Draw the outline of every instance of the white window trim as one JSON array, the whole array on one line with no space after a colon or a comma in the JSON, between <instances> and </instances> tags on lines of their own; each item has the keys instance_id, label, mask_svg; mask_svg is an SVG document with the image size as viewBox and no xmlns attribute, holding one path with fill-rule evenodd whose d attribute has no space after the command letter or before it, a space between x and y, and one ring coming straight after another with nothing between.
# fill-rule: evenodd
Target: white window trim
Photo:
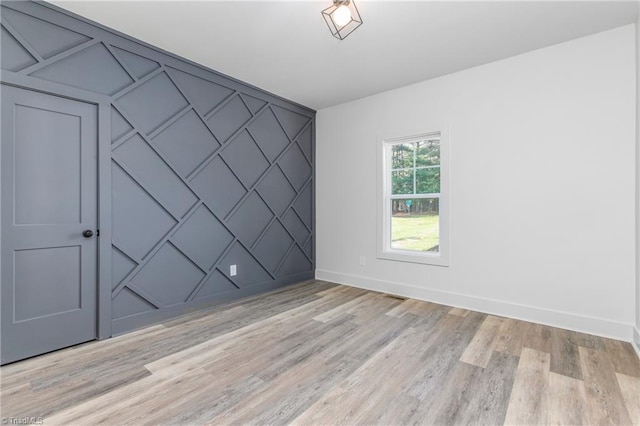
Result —
<instances>
[{"instance_id":1,"label":"white window trim","mask_svg":"<svg viewBox=\"0 0 640 426\"><path fill-rule=\"evenodd\" d=\"M377 144L377 189L377 237L377 257L381 259L441 266L449 266L450 255L449 234L449 200L450 196L449 181L450 164L449 159L449 138L447 125L433 131L415 133L411 136L401 137L378 137ZM387 201L388 192L391 182L388 166L390 146L395 143L410 142L427 138L436 135L440 135L440 164L439 229L439 253L392 249L390 244L391 226L391 218L390 205ZM393 198L434 198L434 195L424 194L416 195L408 194L406 195L393 195Z\"/></svg>"}]
</instances>

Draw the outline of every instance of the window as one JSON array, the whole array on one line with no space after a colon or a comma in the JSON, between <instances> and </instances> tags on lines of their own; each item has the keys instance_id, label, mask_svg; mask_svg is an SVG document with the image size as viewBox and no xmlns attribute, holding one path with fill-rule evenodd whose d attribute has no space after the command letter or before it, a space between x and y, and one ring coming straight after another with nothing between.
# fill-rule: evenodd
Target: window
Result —
<instances>
[{"instance_id":1,"label":"window","mask_svg":"<svg viewBox=\"0 0 640 426\"><path fill-rule=\"evenodd\" d=\"M440 265L447 265L448 259L446 188L446 148L442 132L437 132L404 138L383 140L381 192L381 236L379 244L378 257L388 259Z\"/></svg>"}]
</instances>

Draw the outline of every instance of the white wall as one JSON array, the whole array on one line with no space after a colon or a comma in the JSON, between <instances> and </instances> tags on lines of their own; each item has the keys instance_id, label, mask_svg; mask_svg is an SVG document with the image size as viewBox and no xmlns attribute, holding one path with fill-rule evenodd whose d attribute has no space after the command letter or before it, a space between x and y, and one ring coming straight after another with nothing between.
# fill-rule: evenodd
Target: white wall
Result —
<instances>
[{"instance_id":1,"label":"white wall","mask_svg":"<svg viewBox=\"0 0 640 426\"><path fill-rule=\"evenodd\" d=\"M636 25L636 319L634 339L640 355L640 15Z\"/></svg>"},{"instance_id":2,"label":"white wall","mask_svg":"<svg viewBox=\"0 0 640 426\"><path fill-rule=\"evenodd\" d=\"M634 321L635 243L635 83L634 24L319 111L317 121L317 272L318 278L630 340ZM434 129L442 120L450 124L451 162L451 267L440 267L376 259L376 135L409 135ZM359 266L360 255L366 256L366 266Z\"/></svg>"}]
</instances>

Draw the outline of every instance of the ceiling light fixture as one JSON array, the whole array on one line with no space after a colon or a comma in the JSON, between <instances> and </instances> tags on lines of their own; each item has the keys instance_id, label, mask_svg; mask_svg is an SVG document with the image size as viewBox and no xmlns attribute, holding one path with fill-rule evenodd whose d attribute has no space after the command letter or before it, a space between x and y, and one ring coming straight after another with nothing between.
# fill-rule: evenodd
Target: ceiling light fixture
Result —
<instances>
[{"instance_id":1,"label":"ceiling light fixture","mask_svg":"<svg viewBox=\"0 0 640 426\"><path fill-rule=\"evenodd\" d=\"M330 30L333 36L341 40L345 38L363 23L362 19L355 4L354 0L333 0L333 5L322 11L322 15Z\"/></svg>"}]
</instances>

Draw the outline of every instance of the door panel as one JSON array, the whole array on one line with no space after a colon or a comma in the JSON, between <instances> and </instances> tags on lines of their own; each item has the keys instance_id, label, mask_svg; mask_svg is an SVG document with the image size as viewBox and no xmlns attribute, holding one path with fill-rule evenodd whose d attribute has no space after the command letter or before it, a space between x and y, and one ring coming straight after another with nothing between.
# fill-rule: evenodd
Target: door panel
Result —
<instances>
[{"instance_id":1,"label":"door panel","mask_svg":"<svg viewBox=\"0 0 640 426\"><path fill-rule=\"evenodd\" d=\"M25 250L15 250L14 255L14 322L21 322L74 310L81 309L81 281L80 246L71 246L69 247L45 248ZM54 292L48 291L52 281L57 284Z\"/></svg>"},{"instance_id":2,"label":"door panel","mask_svg":"<svg viewBox=\"0 0 640 426\"><path fill-rule=\"evenodd\" d=\"M97 290L97 238L83 238L83 230L97 231L97 109L94 105L13 87L1 85L2 108L1 183L1 292L2 297L1 356L3 364L86 341L96 338Z\"/></svg>"},{"instance_id":3,"label":"door panel","mask_svg":"<svg viewBox=\"0 0 640 426\"><path fill-rule=\"evenodd\" d=\"M20 105L15 105L14 112L14 155L16 168L14 172L15 182L15 224L79 224L80 220L81 144L81 119L77 116ZM39 123L35 127L32 123Z\"/></svg>"}]
</instances>

